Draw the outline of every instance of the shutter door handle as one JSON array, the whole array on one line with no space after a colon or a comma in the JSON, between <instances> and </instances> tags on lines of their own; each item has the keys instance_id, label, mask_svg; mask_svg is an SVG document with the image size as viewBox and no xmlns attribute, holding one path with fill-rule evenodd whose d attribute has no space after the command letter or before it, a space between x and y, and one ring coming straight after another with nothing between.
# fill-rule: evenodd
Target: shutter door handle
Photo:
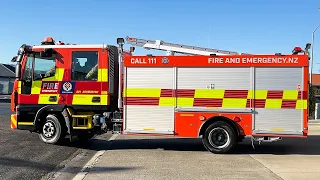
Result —
<instances>
[{"instance_id":1,"label":"shutter door handle","mask_svg":"<svg viewBox=\"0 0 320 180\"><path fill-rule=\"evenodd\" d=\"M57 101L57 97L55 96L50 96L49 99L50 102L56 102Z\"/></svg>"},{"instance_id":2,"label":"shutter door handle","mask_svg":"<svg viewBox=\"0 0 320 180\"><path fill-rule=\"evenodd\" d=\"M92 100L92 102L100 102L100 97L93 97Z\"/></svg>"}]
</instances>

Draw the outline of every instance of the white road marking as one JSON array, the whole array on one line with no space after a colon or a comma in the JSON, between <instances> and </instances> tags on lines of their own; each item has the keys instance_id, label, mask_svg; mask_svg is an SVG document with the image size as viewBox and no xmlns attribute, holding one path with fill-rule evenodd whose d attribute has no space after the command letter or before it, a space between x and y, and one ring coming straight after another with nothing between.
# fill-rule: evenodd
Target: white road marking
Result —
<instances>
[{"instance_id":1,"label":"white road marking","mask_svg":"<svg viewBox=\"0 0 320 180\"><path fill-rule=\"evenodd\" d=\"M99 157L103 155L104 154L106 150L100 150L102 151L98 151L87 163L73 179L74 180L83 180L89 171L89 169L91 169L99 159ZM112 141L116 139L118 136L118 134L114 134L115 135L111 135L113 136L107 140L109 141Z\"/></svg>"},{"instance_id":2,"label":"white road marking","mask_svg":"<svg viewBox=\"0 0 320 180\"><path fill-rule=\"evenodd\" d=\"M69 158L61 162L58 166L60 166L64 165L63 169L55 170L49 173L44 177L43 176L43 180L53 180L58 179L65 174L67 173L69 172L67 172L70 167L67 165L74 163L72 162L77 161L81 159L85 156L87 152L79 149L79 150L74 153L74 154L78 154L72 158Z\"/></svg>"}]
</instances>

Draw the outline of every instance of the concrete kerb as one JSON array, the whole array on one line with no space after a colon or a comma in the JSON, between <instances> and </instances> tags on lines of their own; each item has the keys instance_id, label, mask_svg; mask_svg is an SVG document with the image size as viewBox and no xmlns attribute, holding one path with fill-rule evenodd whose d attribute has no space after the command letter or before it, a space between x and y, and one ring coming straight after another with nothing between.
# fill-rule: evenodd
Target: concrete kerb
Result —
<instances>
[{"instance_id":1,"label":"concrete kerb","mask_svg":"<svg viewBox=\"0 0 320 180\"><path fill-rule=\"evenodd\" d=\"M99 160L102 155L103 157L103 154L107 151L105 150L101 150L99 151L90 159L80 171L73 179L74 180L81 180L85 179L86 175L89 173L91 168L94 167L94 166ZM118 134L114 134L109 140L108 138L108 141L112 141L116 139L118 136Z\"/></svg>"},{"instance_id":2,"label":"concrete kerb","mask_svg":"<svg viewBox=\"0 0 320 180\"><path fill-rule=\"evenodd\" d=\"M320 120L309 120L308 124L311 125L320 125Z\"/></svg>"}]
</instances>

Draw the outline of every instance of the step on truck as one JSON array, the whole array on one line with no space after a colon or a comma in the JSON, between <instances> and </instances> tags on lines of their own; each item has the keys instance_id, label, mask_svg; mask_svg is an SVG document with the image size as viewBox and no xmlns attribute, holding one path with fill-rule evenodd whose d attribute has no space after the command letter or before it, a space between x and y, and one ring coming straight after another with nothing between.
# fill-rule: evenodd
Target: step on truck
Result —
<instances>
[{"instance_id":1,"label":"step on truck","mask_svg":"<svg viewBox=\"0 0 320 180\"><path fill-rule=\"evenodd\" d=\"M107 132L118 133L126 135L160 135L187 138L201 138L205 148L212 153L228 153L240 142L246 137L251 138L252 142L275 141L285 138L306 138L308 134L308 119L309 55L308 50L312 44L307 44L305 49L295 47L292 53L285 55L279 53L263 55L258 55L169 43L159 40L148 40L129 37L117 39L117 45L108 45L104 44L90 45L66 44L48 37L39 45L30 46L24 44L19 49L17 55L11 60L16 63L16 77L11 102L11 125L11 129L27 130L38 133L40 140L46 143L56 144L67 138L87 141L95 135ZM136 47L164 51L168 54L161 56L155 56L151 54L140 56L132 55ZM124 44L132 45L129 50L124 50Z\"/></svg>"}]
</instances>

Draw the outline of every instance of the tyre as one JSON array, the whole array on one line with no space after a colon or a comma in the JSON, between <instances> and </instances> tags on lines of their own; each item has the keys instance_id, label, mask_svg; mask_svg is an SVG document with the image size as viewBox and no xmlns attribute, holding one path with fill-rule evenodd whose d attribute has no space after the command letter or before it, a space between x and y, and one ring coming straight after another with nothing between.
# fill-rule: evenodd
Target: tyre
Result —
<instances>
[{"instance_id":1,"label":"tyre","mask_svg":"<svg viewBox=\"0 0 320 180\"><path fill-rule=\"evenodd\" d=\"M40 140L46 143L52 144L56 144L62 141L65 137L65 133L64 129L65 129L60 122L56 115L53 115L51 114L47 116L46 119L41 128L39 135Z\"/></svg>"},{"instance_id":2,"label":"tyre","mask_svg":"<svg viewBox=\"0 0 320 180\"><path fill-rule=\"evenodd\" d=\"M227 153L233 149L233 148L237 143L237 136L235 130L228 124L222 121L218 121L213 123L206 129L202 141L205 148L209 151L216 154L222 154Z\"/></svg>"}]
</instances>

